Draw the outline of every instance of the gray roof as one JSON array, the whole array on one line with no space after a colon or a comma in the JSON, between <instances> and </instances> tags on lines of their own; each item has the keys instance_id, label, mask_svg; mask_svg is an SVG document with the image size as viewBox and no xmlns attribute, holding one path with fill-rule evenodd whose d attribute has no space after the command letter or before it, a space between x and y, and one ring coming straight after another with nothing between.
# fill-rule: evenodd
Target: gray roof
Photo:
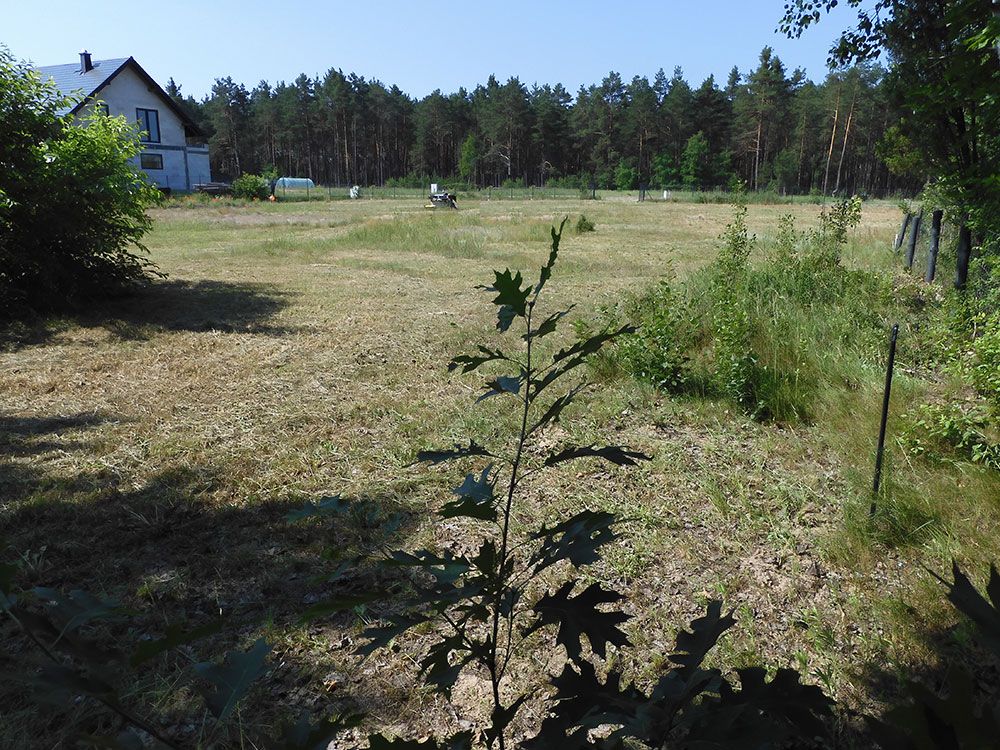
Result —
<instances>
[{"instance_id":1,"label":"gray roof","mask_svg":"<svg viewBox=\"0 0 1000 750\"><path fill-rule=\"evenodd\" d=\"M49 78L53 80L57 89L65 95L77 94L79 98L78 102L61 110L59 114L74 113L82 107L87 99L98 94L101 89L124 68L128 66L145 81L149 88L156 91L170 109L174 111L184 124L186 135L191 136L202 137L206 136L187 109L167 95L160 86L132 57L92 61L92 69L84 73L80 73L80 62L60 65L35 67L44 79Z\"/></svg>"},{"instance_id":2,"label":"gray roof","mask_svg":"<svg viewBox=\"0 0 1000 750\"><path fill-rule=\"evenodd\" d=\"M118 71L127 63L130 58L116 58L112 59L93 61L93 68L85 73L81 73L79 61L68 64L37 67L36 70L41 74L43 79L51 78L59 91L66 95L79 94L83 98L88 97L100 88ZM59 114L65 114L74 110L76 106L71 106L63 109Z\"/></svg>"}]
</instances>

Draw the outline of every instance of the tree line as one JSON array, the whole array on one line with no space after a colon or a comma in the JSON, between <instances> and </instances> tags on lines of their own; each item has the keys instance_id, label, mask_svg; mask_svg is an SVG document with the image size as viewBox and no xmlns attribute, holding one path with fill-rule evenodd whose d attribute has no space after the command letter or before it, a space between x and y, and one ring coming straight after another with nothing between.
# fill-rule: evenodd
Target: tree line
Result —
<instances>
[{"instance_id":1,"label":"tree line","mask_svg":"<svg viewBox=\"0 0 1000 750\"><path fill-rule=\"evenodd\" d=\"M184 95L171 78L167 93L187 106L209 135L213 173L224 180L271 167L284 175L309 177L323 184L425 184L428 178L459 180L473 186L517 184L630 189L680 187L700 189L726 187L740 180L751 189L791 193L861 193L880 195L918 190L923 181L917 173L889 169L894 123L899 119L889 102L884 69L870 62L830 71L820 83L809 80L800 68L790 72L770 47L763 48L756 68L744 74L734 67L723 86L712 76L693 88L678 67L669 77L661 68L652 80L638 75L628 82L612 71L600 83L580 87L575 96L560 83L528 86L515 77L502 84L494 75L470 92L463 88L449 95L437 90L417 101L397 87L333 68L321 77L298 76L292 83L262 81L251 89L229 77L217 79L210 94L200 101Z\"/></svg>"}]
</instances>

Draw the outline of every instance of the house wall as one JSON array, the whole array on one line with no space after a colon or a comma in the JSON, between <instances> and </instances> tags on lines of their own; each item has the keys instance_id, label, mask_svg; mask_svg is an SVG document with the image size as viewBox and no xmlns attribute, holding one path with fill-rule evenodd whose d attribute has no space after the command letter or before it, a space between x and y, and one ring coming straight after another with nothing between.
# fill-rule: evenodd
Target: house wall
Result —
<instances>
[{"instance_id":1,"label":"house wall","mask_svg":"<svg viewBox=\"0 0 1000 750\"><path fill-rule=\"evenodd\" d=\"M109 116L121 115L131 122L137 122L136 108L157 110L160 133L160 143L143 143L143 153L161 155L164 169L143 169L150 181L160 187L176 192L190 191L197 184L211 181L207 146L187 145L183 122L170 108L156 90L150 88L133 70L125 68L111 82L97 93L97 98L107 105ZM137 156L135 163L140 167L140 160Z\"/></svg>"}]
</instances>

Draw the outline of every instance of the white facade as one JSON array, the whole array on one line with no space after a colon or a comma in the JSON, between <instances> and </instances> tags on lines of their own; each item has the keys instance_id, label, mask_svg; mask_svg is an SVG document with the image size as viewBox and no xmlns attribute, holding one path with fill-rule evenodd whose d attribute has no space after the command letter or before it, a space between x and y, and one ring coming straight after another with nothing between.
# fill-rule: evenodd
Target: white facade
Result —
<instances>
[{"instance_id":1,"label":"white facade","mask_svg":"<svg viewBox=\"0 0 1000 750\"><path fill-rule=\"evenodd\" d=\"M146 82L127 66L97 93L96 97L107 106L109 116L120 115L133 122L138 122L140 109L155 112L159 133L151 133L149 142L143 142L143 151L136 163L157 187L173 191L184 192L192 190L195 184L211 182L208 145L188 145L183 122L165 102L159 91L148 86Z\"/></svg>"}]
</instances>

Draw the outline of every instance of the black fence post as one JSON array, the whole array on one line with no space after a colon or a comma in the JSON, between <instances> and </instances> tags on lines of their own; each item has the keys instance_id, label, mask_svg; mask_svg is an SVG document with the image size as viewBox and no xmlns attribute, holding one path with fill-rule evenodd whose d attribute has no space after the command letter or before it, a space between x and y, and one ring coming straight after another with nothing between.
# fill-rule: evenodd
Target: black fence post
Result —
<instances>
[{"instance_id":1,"label":"black fence post","mask_svg":"<svg viewBox=\"0 0 1000 750\"><path fill-rule=\"evenodd\" d=\"M876 505L881 483L885 439L895 355L899 327L898 323L892 326L889 343L889 350L884 391L880 428L877 447L873 487L873 492L870 510L870 517L874 517L876 510Z\"/></svg>"},{"instance_id":2,"label":"black fence post","mask_svg":"<svg viewBox=\"0 0 1000 750\"><path fill-rule=\"evenodd\" d=\"M936 265L939 252L940 237L942 228L943 210L937 209L932 212L932 219L929 248L927 268L925 276L925 282L929 283L934 280L936 272Z\"/></svg>"},{"instance_id":3,"label":"black fence post","mask_svg":"<svg viewBox=\"0 0 1000 750\"><path fill-rule=\"evenodd\" d=\"M905 265L906 270L911 270L914 260L916 248L922 221L923 210L921 209L917 214L913 220L910 239L906 256Z\"/></svg>"},{"instance_id":4,"label":"black fence post","mask_svg":"<svg viewBox=\"0 0 1000 750\"><path fill-rule=\"evenodd\" d=\"M959 290L965 289L967 283L969 266L972 248L972 244L971 229L963 222L960 227L956 252L956 271L954 283L955 288Z\"/></svg>"},{"instance_id":5,"label":"black fence post","mask_svg":"<svg viewBox=\"0 0 1000 750\"><path fill-rule=\"evenodd\" d=\"M894 251L898 251L900 248L905 237L907 229L912 219L912 214L907 211L904 215L899 233L896 237L893 248Z\"/></svg>"}]
</instances>

